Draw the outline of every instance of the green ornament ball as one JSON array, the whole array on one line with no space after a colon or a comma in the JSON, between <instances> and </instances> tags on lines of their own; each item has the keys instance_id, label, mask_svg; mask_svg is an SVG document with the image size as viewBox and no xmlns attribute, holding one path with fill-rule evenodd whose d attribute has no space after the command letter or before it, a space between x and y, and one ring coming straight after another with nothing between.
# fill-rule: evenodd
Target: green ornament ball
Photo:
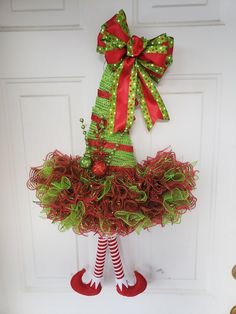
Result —
<instances>
[{"instance_id":1,"label":"green ornament ball","mask_svg":"<svg viewBox=\"0 0 236 314\"><path fill-rule=\"evenodd\" d=\"M92 163L92 161L90 157L85 156L81 158L80 161L80 165L81 167L86 169L90 167Z\"/></svg>"}]
</instances>

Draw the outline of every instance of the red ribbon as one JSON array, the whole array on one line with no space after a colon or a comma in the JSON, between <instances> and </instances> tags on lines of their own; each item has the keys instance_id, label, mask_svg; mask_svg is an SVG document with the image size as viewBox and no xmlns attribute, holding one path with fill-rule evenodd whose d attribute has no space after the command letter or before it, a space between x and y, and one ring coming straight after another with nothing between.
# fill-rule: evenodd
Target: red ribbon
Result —
<instances>
[{"instance_id":1,"label":"red ribbon","mask_svg":"<svg viewBox=\"0 0 236 314\"><path fill-rule=\"evenodd\" d=\"M128 112L128 98L129 92L130 74L135 61L135 59L133 58L125 58L121 74L120 75L117 91L116 102L115 122L114 125L114 132L122 131L125 129Z\"/></svg>"}]
</instances>

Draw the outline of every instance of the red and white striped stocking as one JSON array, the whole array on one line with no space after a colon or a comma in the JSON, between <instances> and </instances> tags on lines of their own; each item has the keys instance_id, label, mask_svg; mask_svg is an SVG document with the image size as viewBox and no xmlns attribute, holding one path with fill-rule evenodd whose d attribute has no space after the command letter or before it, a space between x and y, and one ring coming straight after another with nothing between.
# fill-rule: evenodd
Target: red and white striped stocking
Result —
<instances>
[{"instance_id":1,"label":"red and white striped stocking","mask_svg":"<svg viewBox=\"0 0 236 314\"><path fill-rule=\"evenodd\" d=\"M108 239L108 243L112 260L113 265L116 279L116 283L120 288L122 291L122 285L124 285L127 287L128 287L128 283L125 277L124 271L123 269L122 262L120 256L118 244L116 235L113 237L109 237Z\"/></svg>"},{"instance_id":2,"label":"red and white striped stocking","mask_svg":"<svg viewBox=\"0 0 236 314\"><path fill-rule=\"evenodd\" d=\"M98 287L99 283L101 283L101 282L103 278L104 267L106 255L106 251L108 246L108 241L107 237L103 237L99 236L98 241L98 245L97 250L96 259L93 276L92 277L90 286L92 286L94 283L96 288Z\"/></svg>"}]
</instances>

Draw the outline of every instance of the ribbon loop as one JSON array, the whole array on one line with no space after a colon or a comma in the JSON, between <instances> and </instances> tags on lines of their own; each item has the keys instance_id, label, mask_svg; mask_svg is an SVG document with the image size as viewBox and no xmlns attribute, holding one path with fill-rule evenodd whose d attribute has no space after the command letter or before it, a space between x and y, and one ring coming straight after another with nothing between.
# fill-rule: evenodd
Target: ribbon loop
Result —
<instances>
[{"instance_id":1,"label":"ribbon loop","mask_svg":"<svg viewBox=\"0 0 236 314\"><path fill-rule=\"evenodd\" d=\"M138 56L142 53L145 48L144 41L144 39L137 37L139 36L133 35L129 40L127 44L127 56L133 57L137 57Z\"/></svg>"},{"instance_id":2,"label":"ribbon loop","mask_svg":"<svg viewBox=\"0 0 236 314\"><path fill-rule=\"evenodd\" d=\"M107 62L114 72L114 79L112 83L111 111L108 120L108 129L111 133L126 131L131 128L134 118L135 102L139 102L148 130L150 130L157 120L168 120L169 116L164 104L153 82L158 83L168 67L172 62L173 44L175 40L164 33L150 40L136 36L137 35L130 36L129 30L124 11L121 10L102 26L97 41L97 51L104 54Z\"/></svg>"}]
</instances>

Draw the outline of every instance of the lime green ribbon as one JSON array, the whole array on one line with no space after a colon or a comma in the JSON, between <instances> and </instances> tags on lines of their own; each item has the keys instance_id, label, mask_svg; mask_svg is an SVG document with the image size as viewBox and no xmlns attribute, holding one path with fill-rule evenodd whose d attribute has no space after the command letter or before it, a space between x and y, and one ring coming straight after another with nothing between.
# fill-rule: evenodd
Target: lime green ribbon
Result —
<instances>
[{"instance_id":1,"label":"lime green ribbon","mask_svg":"<svg viewBox=\"0 0 236 314\"><path fill-rule=\"evenodd\" d=\"M65 176L64 175L61 179L61 181L59 182L56 181L51 183L52 186L56 188L54 189L57 189L59 192L63 190L67 190L71 187L71 183L69 179Z\"/></svg>"},{"instance_id":2,"label":"lime green ribbon","mask_svg":"<svg viewBox=\"0 0 236 314\"><path fill-rule=\"evenodd\" d=\"M163 195L163 203L166 209L169 210L169 208L175 206L188 204L188 202L189 192L185 190L181 190L177 188L176 188L171 191L165 192Z\"/></svg>"},{"instance_id":3,"label":"lime green ribbon","mask_svg":"<svg viewBox=\"0 0 236 314\"><path fill-rule=\"evenodd\" d=\"M181 172L177 172L172 169L167 170L164 174L164 177L166 181L172 181L170 180L174 181L183 182L185 179L185 175Z\"/></svg>"},{"instance_id":4,"label":"lime green ribbon","mask_svg":"<svg viewBox=\"0 0 236 314\"><path fill-rule=\"evenodd\" d=\"M84 214L85 214L85 207L83 202L81 201L77 204L75 204L71 205L71 211L69 215L63 220L60 223L58 227L60 231L65 231L71 228L76 226L78 229L80 225Z\"/></svg>"},{"instance_id":5,"label":"lime green ribbon","mask_svg":"<svg viewBox=\"0 0 236 314\"><path fill-rule=\"evenodd\" d=\"M167 212L163 215L162 220L163 225L167 224L168 223L180 223L180 220L181 214L177 209L176 211L176 207L182 205L186 205L186 207L189 203L189 199L188 201L189 196L189 192L188 191L184 191L177 188L174 189L174 190L164 193L163 198L163 204Z\"/></svg>"},{"instance_id":6,"label":"lime green ribbon","mask_svg":"<svg viewBox=\"0 0 236 314\"><path fill-rule=\"evenodd\" d=\"M148 198L146 192L142 190L138 189L139 188L135 185L128 185L124 183L126 182L122 181L125 186L130 190L138 194L140 196L135 200L137 201L146 202Z\"/></svg>"},{"instance_id":7,"label":"lime green ribbon","mask_svg":"<svg viewBox=\"0 0 236 314\"><path fill-rule=\"evenodd\" d=\"M47 177L50 176L53 170L53 162L52 160L48 160L46 161L45 161L41 170L40 169L40 173L43 177Z\"/></svg>"},{"instance_id":8,"label":"lime green ribbon","mask_svg":"<svg viewBox=\"0 0 236 314\"><path fill-rule=\"evenodd\" d=\"M90 180L89 180L86 178L82 176L81 175L80 180L81 182L85 184L90 184L91 183Z\"/></svg>"},{"instance_id":9,"label":"lime green ribbon","mask_svg":"<svg viewBox=\"0 0 236 314\"><path fill-rule=\"evenodd\" d=\"M71 183L69 179L65 176L63 176L59 182L56 181L51 183L52 188L51 186L49 189L44 185L40 185L36 192L36 195L43 205L48 205L57 198L58 194L62 191L64 190L68 190L71 186Z\"/></svg>"},{"instance_id":10,"label":"lime green ribbon","mask_svg":"<svg viewBox=\"0 0 236 314\"><path fill-rule=\"evenodd\" d=\"M137 186L133 185L134 186L128 186L128 188L132 191L136 192L139 196L140 197L137 199L135 200L139 201L146 202L148 197L147 196L146 192L142 190L139 190Z\"/></svg>"},{"instance_id":11,"label":"lime green ribbon","mask_svg":"<svg viewBox=\"0 0 236 314\"><path fill-rule=\"evenodd\" d=\"M115 177L113 176L109 176L105 178L107 179L105 180L103 189L99 195L97 199L99 201L110 191L112 184L112 179Z\"/></svg>"},{"instance_id":12,"label":"lime green ribbon","mask_svg":"<svg viewBox=\"0 0 236 314\"><path fill-rule=\"evenodd\" d=\"M135 231L138 233L136 234L140 234L141 230L152 226L152 222L151 222L150 218L141 213L124 211L116 211L115 213L115 217L122 220L124 223L131 227L135 228Z\"/></svg>"}]
</instances>

